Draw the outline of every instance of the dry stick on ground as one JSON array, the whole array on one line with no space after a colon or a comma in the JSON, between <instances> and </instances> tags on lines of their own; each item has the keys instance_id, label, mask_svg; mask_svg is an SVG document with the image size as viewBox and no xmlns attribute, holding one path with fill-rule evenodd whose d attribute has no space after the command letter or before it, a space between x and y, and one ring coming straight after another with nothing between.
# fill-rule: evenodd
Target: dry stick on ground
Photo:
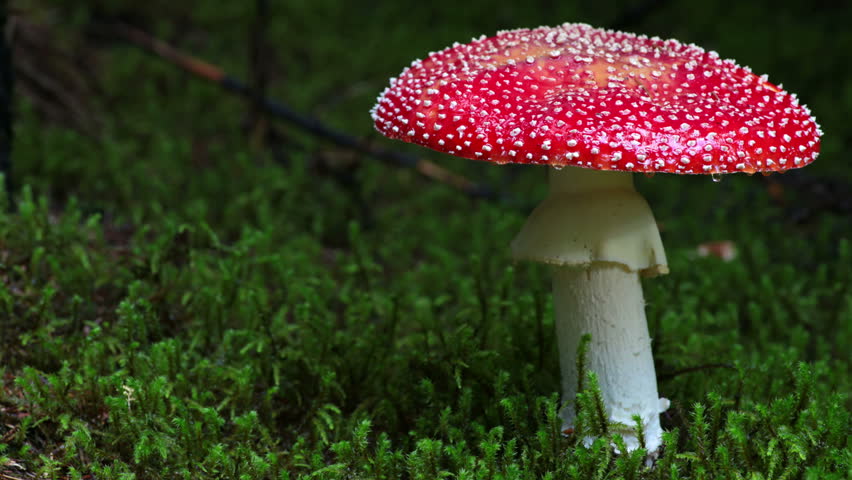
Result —
<instances>
[{"instance_id":1,"label":"dry stick on ground","mask_svg":"<svg viewBox=\"0 0 852 480\"><path fill-rule=\"evenodd\" d=\"M97 77L98 57L96 49L88 47L75 35L69 36L61 32L60 22L52 14L42 17L38 10L23 9L11 7L7 13L6 40L11 55L15 97L25 98L35 114L43 121L64 126L90 137L97 137L102 125L98 110L91 101L101 90Z\"/></svg>"},{"instance_id":2,"label":"dry stick on ground","mask_svg":"<svg viewBox=\"0 0 852 480\"><path fill-rule=\"evenodd\" d=\"M264 145L267 131L267 120L263 106L263 100L266 96L269 75L269 71L266 53L268 49L267 34L266 36L269 14L269 5L268 0L256 0L254 16L248 44L249 71L250 75L249 82L251 86L252 98L249 104L249 115L248 119L250 140L258 145Z\"/></svg>"},{"instance_id":3,"label":"dry stick on ground","mask_svg":"<svg viewBox=\"0 0 852 480\"><path fill-rule=\"evenodd\" d=\"M0 172L3 176L5 189L8 199L10 209L15 207L12 201L13 189L11 166L11 158L13 138L12 119L13 70L12 65L11 48L7 41L6 28L8 19L7 0L1 0L0 5L0 25L2 29L0 33Z\"/></svg>"},{"instance_id":4,"label":"dry stick on ground","mask_svg":"<svg viewBox=\"0 0 852 480\"><path fill-rule=\"evenodd\" d=\"M375 147L360 139L327 127L316 119L296 112L285 105L268 98L261 98L261 105L264 111L273 116L287 121L310 133L328 140L340 146L372 156L392 165L414 169L426 178L446 184L473 197L499 201L512 204L516 202L485 185L479 184L427 160L396 151ZM172 63L187 72L218 84L226 90L252 99L253 91L243 83L212 64L191 56L140 30L124 24L111 25L111 31L124 40Z\"/></svg>"},{"instance_id":5,"label":"dry stick on ground","mask_svg":"<svg viewBox=\"0 0 852 480\"><path fill-rule=\"evenodd\" d=\"M731 364L719 363L714 363L712 364L705 364L688 367L658 375L658 380L661 381L668 380L683 374L712 369L722 368L729 369L735 369L735 366Z\"/></svg>"}]
</instances>

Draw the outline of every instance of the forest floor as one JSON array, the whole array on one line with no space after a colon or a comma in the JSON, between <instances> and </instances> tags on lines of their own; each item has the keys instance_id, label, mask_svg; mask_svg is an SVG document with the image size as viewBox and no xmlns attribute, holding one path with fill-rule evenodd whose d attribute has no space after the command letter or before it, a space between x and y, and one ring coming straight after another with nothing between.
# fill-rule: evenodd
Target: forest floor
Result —
<instances>
[{"instance_id":1,"label":"forest floor","mask_svg":"<svg viewBox=\"0 0 852 480\"><path fill-rule=\"evenodd\" d=\"M15 208L0 213L0 479L345 478L849 479L852 465L849 440L852 330L852 126L852 80L846 73L852 12L765 1L745 2L731 10L713 4L656 2L618 11L605 2L563 2L540 9L468 1L463 12L448 0L406 6L401 2L271 2L269 15L257 18L253 2L152 1L20 2L15 24L17 92L13 179ZM785 175L708 177L636 176L660 224L672 273L643 281L660 391L673 405L662 417L666 446L652 469L641 452L616 456L606 434L589 448L559 433L559 374L547 267L511 261L507 246L546 189L544 168L489 165L453 158L384 139L374 132L368 112L387 82L414 59L480 33L577 20L693 42L768 74L810 106L825 131L821 157L811 166ZM250 103L127 43L128 24L223 68L325 125L378 146L422 158L502 192L495 198L477 198L441 181L340 145L259 111ZM700 247L718 242L736 251L733 259L699 255ZM252 44L262 44L252 67Z\"/></svg>"}]
</instances>

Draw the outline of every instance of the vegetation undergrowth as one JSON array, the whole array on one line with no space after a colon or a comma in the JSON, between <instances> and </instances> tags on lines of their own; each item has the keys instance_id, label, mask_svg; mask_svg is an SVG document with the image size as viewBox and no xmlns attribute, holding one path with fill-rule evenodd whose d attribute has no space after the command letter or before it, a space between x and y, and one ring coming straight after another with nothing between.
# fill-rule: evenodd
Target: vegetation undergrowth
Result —
<instances>
[{"instance_id":1,"label":"vegetation undergrowth","mask_svg":"<svg viewBox=\"0 0 852 480\"><path fill-rule=\"evenodd\" d=\"M850 404L852 324L852 244L849 213L813 204L809 196L787 186L781 205L757 177L636 179L662 226L672 274L644 282L660 392L673 402L662 418L666 445L652 465L643 451L615 454L621 440L605 422L593 371L577 399L558 398L559 376L546 267L511 262L506 247L528 213L520 207L466 198L448 187L326 145L285 126L265 148L247 140L239 125L246 106L124 45L100 46L99 102L122 108L107 112L96 137L53 123L31 98L20 98L15 150L16 209L0 212L0 478L114 479L199 478L256 479L777 479L840 480L852 477ZM378 27L401 7L389 4L375 12L323 15L341 5L321 1L287 6L269 32L283 50L275 58L304 58L304 71L276 65L287 86L272 92L336 125L367 133L367 108L388 79L417 54L443 46L440 41L414 53L402 45L423 31L452 40L494 29L471 16L434 27L427 17L406 27ZM145 7L126 2L92 2L86 7L63 6L72 33L94 17L148 18L162 35L237 69L243 50L237 49L251 14L250 2L194 7L191 27L153 14L158 8L179 18L182 7L155 0ZM532 204L544 193L542 170L486 167L441 158L440 164L501 186ZM363 20L369 27L352 34L370 46L379 31L395 40L386 51L350 51L323 35L310 45L289 41L297 29L323 21L341 30ZM842 141L832 139L811 175L843 182L850 178L837 164ZM696 254L699 243L729 239L738 250L732 262ZM557 410L568 400L579 405L578 432L563 436ZM602 10L583 18L569 1L560 19L606 23ZM354 70L363 80L331 99L344 69ZM837 100L830 93L812 92L807 103L828 105ZM826 130L849 139L849 126L829 123ZM804 70L784 84L809 82ZM346 65L319 64L330 57L347 59ZM530 17L522 25L555 22ZM738 21L719 12L720 21Z\"/></svg>"}]
</instances>

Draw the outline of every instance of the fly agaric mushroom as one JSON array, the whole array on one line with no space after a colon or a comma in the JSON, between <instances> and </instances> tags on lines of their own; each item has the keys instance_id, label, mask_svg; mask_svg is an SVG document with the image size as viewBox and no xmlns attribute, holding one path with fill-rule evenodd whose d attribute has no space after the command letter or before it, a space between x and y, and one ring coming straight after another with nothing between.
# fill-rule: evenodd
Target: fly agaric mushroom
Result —
<instances>
[{"instance_id":1,"label":"fly agaric mushroom","mask_svg":"<svg viewBox=\"0 0 852 480\"><path fill-rule=\"evenodd\" d=\"M600 29L582 24L564 24L554 28L518 29L452 46L413 63L381 94L371 113L377 129L384 135L462 157L493 162L546 165L550 168L550 194L532 214L512 244L513 257L552 264L555 322L561 359L564 429L572 428L575 414L572 401L578 384L575 357L581 336L590 332L592 340L587 359L589 368L597 373L610 422L633 426L632 415L640 415L644 424L646 449L653 453L661 444L660 414L669 403L658 395L640 277L669 273L656 222L645 199L633 188L632 172L719 175L738 172L781 172L809 164L818 156L820 130L809 110L792 95L733 62L694 45ZM621 430L630 451L640 445L630 427Z\"/></svg>"}]
</instances>

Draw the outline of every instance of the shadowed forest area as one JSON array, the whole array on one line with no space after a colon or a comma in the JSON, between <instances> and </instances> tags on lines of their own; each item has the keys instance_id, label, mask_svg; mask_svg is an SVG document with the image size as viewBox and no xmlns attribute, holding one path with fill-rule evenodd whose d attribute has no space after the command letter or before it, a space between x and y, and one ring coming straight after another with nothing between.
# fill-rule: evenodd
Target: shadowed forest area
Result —
<instances>
[{"instance_id":1,"label":"shadowed forest area","mask_svg":"<svg viewBox=\"0 0 852 480\"><path fill-rule=\"evenodd\" d=\"M852 4L829 1L678 2L669 0L522 2L259 0L234 1L24 0L3 2L6 24L0 71L0 167L6 178L0 214L0 480L61 479L777 479L840 480L852 478L850 399L852 355L852 77L850 67ZM661 416L664 446L652 463L643 449L617 454L620 438L607 424L594 381L579 396L580 415L596 442L562 434L560 376L548 266L512 260L508 245L547 191L546 167L470 161L386 138L375 130L370 114L378 95L413 61L458 42L512 28L562 25L566 21L690 42L729 58L797 94L824 130L819 158L807 167L769 175L635 175L636 187L652 206L668 256L670 274L642 280L659 391L672 404Z\"/></svg>"}]
</instances>

